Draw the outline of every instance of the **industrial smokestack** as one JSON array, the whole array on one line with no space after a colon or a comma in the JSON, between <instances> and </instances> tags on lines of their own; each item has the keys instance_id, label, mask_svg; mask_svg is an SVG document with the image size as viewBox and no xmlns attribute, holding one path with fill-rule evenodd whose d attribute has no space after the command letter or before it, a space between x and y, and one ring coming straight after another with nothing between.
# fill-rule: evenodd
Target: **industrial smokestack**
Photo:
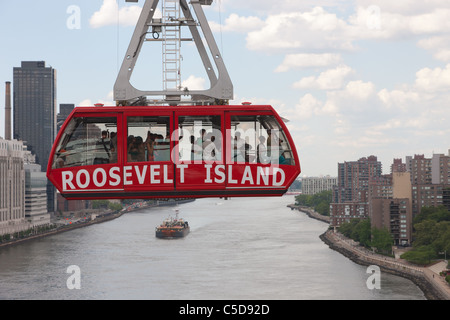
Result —
<instances>
[{"instance_id":1,"label":"industrial smokestack","mask_svg":"<svg viewBox=\"0 0 450 320\"><path fill-rule=\"evenodd\" d=\"M11 131L12 133L11 126L11 82L7 81L9 82L6 82L5 101L5 139L7 140L11 140Z\"/></svg>"}]
</instances>

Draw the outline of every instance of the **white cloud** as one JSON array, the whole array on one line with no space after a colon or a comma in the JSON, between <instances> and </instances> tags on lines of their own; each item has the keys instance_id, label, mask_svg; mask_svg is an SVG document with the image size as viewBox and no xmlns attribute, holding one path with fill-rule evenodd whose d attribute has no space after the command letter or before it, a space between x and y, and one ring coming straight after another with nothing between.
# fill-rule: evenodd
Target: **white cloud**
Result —
<instances>
[{"instance_id":1,"label":"white cloud","mask_svg":"<svg viewBox=\"0 0 450 320\"><path fill-rule=\"evenodd\" d=\"M382 12L388 12L400 14L405 15L417 15L432 12L436 8L450 8L450 3L446 0L429 0L425 1L403 0L399 1L385 0L379 0L375 1L371 0L356 0L355 2L357 6L364 7L369 7L375 4L380 8Z\"/></svg>"},{"instance_id":2,"label":"white cloud","mask_svg":"<svg viewBox=\"0 0 450 320\"><path fill-rule=\"evenodd\" d=\"M336 65L342 62L342 59L340 54L325 53L321 54L313 54L302 53L298 54L288 54L285 58L281 65L276 68L275 72L285 72L295 68L326 67Z\"/></svg>"},{"instance_id":3,"label":"white cloud","mask_svg":"<svg viewBox=\"0 0 450 320\"><path fill-rule=\"evenodd\" d=\"M388 108L396 108L399 110L407 110L408 106L412 104L416 104L420 99L420 95L416 92L408 90L410 89L402 90L397 89L390 91L386 89L382 89L378 94L380 101Z\"/></svg>"},{"instance_id":4,"label":"white cloud","mask_svg":"<svg viewBox=\"0 0 450 320\"><path fill-rule=\"evenodd\" d=\"M295 118L300 119L298 120L303 120L311 118L313 115L317 115L322 107L322 102L317 99L311 94L307 94L301 98L299 102L295 107Z\"/></svg>"},{"instance_id":5,"label":"white cloud","mask_svg":"<svg viewBox=\"0 0 450 320\"><path fill-rule=\"evenodd\" d=\"M311 89L330 90L334 90L342 88L346 80L354 71L349 67L345 65L341 65L334 69L331 69L323 72L317 77L306 77L297 82L293 86L294 88L303 89Z\"/></svg>"},{"instance_id":6,"label":"white cloud","mask_svg":"<svg viewBox=\"0 0 450 320\"><path fill-rule=\"evenodd\" d=\"M419 40L418 45L419 47L423 48L432 52L435 59L445 62L450 62L450 35L446 35L432 36L433 37L426 38Z\"/></svg>"},{"instance_id":7,"label":"white cloud","mask_svg":"<svg viewBox=\"0 0 450 320\"><path fill-rule=\"evenodd\" d=\"M79 103L78 104L77 106L82 107L91 107L95 105L93 104L99 103L104 105L105 106L114 106L116 105L114 101L113 100L113 91L110 91L104 98L98 99L94 103L92 99L85 99Z\"/></svg>"},{"instance_id":8,"label":"white cloud","mask_svg":"<svg viewBox=\"0 0 450 320\"><path fill-rule=\"evenodd\" d=\"M438 92L443 92L448 93L450 86L450 63L444 69L440 68L431 69L427 68L422 69L416 73L416 81L415 83L418 90L424 91L429 93Z\"/></svg>"},{"instance_id":9,"label":"white cloud","mask_svg":"<svg viewBox=\"0 0 450 320\"><path fill-rule=\"evenodd\" d=\"M93 104L91 100L90 99L86 99L82 101L77 105L80 107L89 107L93 106Z\"/></svg>"},{"instance_id":10,"label":"white cloud","mask_svg":"<svg viewBox=\"0 0 450 320\"><path fill-rule=\"evenodd\" d=\"M249 32L254 30L258 30L264 26L264 22L259 18L254 16L246 17L241 17L237 14L233 13L226 19L224 25L221 25L213 21L209 22L212 31L217 32L221 31L228 32L235 32L244 33Z\"/></svg>"},{"instance_id":11,"label":"white cloud","mask_svg":"<svg viewBox=\"0 0 450 320\"><path fill-rule=\"evenodd\" d=\"M295 49L329 49L350 50L355 49L350 41L341 36L346 32L347 27L347 23L343 20L337 17L336 14L326 12L322 7L315 7L311 11L305 12L294 12L269 15L265 21L265 25L259 30L248 33L247 46L250 50L271 51L283 51Z\"/></svg>"},{"instance_id":12,"label":"white cloud","mask_svg":"<svg viewBox=\"0 0 450 320\"><path fill-rule=\"evenodd\" d=\"M374 93L375 91L375 86L373 83L369 82L364 82L360 80L356 81L352 81L348 83L345 89L347 89L345 91L347 96L352 99L365 100L369 99Z\"/></svg>"},{"instance_id":13,"label":"white cloud","mask_svg":"<svg viewBox=\"0 0 450 320\"><path fill-rule=\"evenodd\" d=\"M120 25L125 26L135 26L137 22L141 12L142 8L136 5L129 6L123 7L120 10L117 0L103 0L103 3L99 11L95 12L90 19L90 26L93 28L98 28L111 25L115 25L119 22Z\"/></svg>"},{"instance_id":14,"label":"white cloud","mask_svg":"<svg viewBox=\"0 0 450 320\"><path fill-rule=\"evenodd\" d=\"M417 5L409 1L401 1L402 5L388 4L385 0L382 5L378 4L374 5L373 1L359 1L353 14L347 17L341 17L323 7L315 7L311 9L301 8L287 12L277 13L269 13L264 21L256 17L243 18L234 13L232 21L235 22L236 27L227 24L227 30L241 32L249 30L247 38L247 47L251 50L267 52L280 52L293 55L286 57L286 61L277 68L276 72L283 72L292 66L297 66L293 51L320 51L324 52L337 51L355 51L358 47L360 40L394 40L411 39L423 42L423 37L434 37L439 36L447 38L450 27L450 7L448 3L435 0L436 6L424 10L424 5ZM419 42L419 45L428 46L427 50L432 50L435 58L444 61L450 61L450 51L445 43L435 42L434 45ZM415 7L408 11L407 7ZM256 20L251 24L250 19ZM446 43L450 42L449 38Z\"/></svg>"},{"instance_id":15,"label":"white cloud","mask_svg":"<svg viewBox=\"0 0 450 320\"><path fill-rule=\"evenodd\" d=\"M182 82L182 87L187 88L190 90L205 90L205 85L206 81L205 79L200 77L196 77L193 75L192 75Z\"/></svg>"}]
</instances>

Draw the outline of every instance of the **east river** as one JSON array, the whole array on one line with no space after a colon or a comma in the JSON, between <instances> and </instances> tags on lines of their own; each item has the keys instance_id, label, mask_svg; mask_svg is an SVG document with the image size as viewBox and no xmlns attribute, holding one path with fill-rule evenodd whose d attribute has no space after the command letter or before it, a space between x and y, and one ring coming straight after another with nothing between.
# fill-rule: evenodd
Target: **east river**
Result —
<instances>
[{"instance_id":1,"label":"east river","mask_svg":"<svg viewBox=\"0 0 450 320\"><path fill-rule=\"evenodd\" d=\"M331 249L318 238L327 228L327 224L315 220L298 211L292 211L285 206L294 202L294 196L286 196L279 198L263 198L203 199L179 205L180 216L187 220L191 227L191 233L183 239L170 240L156 239L154 228L170 215L175 216L174 207L151 208L128 213L115 220L0 249L0 299L48 299L52 300L79 299L221 300L320 300L324 299L341 300L425 300L422 291L409 280L385 273L381 274L381 289L369 290L366 282L370 276L366 267L358 265ZM80 284L79 288L70 289L68 282ZM77 282L67 281L74 275L78 275ZM77 272L72 273L70 266L76 266Z\"/></svg>"}]
</instances>

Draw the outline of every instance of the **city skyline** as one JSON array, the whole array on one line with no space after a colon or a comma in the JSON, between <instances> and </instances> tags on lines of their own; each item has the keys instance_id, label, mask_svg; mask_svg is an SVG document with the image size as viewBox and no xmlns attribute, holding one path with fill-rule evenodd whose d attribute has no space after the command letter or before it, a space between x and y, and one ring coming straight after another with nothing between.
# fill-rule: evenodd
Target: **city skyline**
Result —
<instances>
[{"instance_id":1,"label":"city skyline","mask_svg":"<svg viewBox=\"0 0 450 320\"><path fill-rule=\"evenodd\" d=\"M251 101L255 104L272 104L282 116L290 120L288 125L297 147L302 167L302 176L337 175L337 164L346 160L376 155L383 165L383 172L388 172L393 159L419 154L431 157L433 153L448 154L450 132L445 104L449 101L450 69L450 27L450 4L441 0L435 0L425 4L411 1L392 3L384 0L374 3L366 0L348 1L251 1L222 0L204 8L235 87L235 103ZM132 4L113 0L44 2L5 3L1 5L1 27L8 32L1 36L8 49L1 52L0 80L4 83L13 79L13 68L20 66L21 61L43 61L58 71L57 88L57 105L67 103L82 106L97 103L113 104L112 91L117 74L144 0ZM196 56L191 56L190 45L185 45L183 72L184 84L190 87L206 87L205 77L195 69ZM142 66L148 68L138 72L136 82L146 84L151 62L142 60ZM4 137L4 89L0 93L0 136ZM33 37L23 36L30 31Z\"/></svg>"}]
</instances>

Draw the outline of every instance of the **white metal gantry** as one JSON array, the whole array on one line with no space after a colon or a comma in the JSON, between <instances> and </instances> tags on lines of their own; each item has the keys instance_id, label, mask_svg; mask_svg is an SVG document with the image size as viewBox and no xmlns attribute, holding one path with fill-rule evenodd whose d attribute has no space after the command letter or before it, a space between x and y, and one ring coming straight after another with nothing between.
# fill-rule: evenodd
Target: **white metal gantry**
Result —
<instances>
[{"instance_id":1,"label":"white metal gantry","mask_svg":"<svg viewBox=\"0 0 450 320\"><path fill-rule=\"evenodd\" d=\"M214 0L190 0L189 5L187 0L146 0L142 9L141 13L120 70L114 88L114 99L118 105L127 105L145 102L148 96L164 97L159 99L153 99L151 103L163 104L167 103L172 104L226 104L233 99L233 85L214 37L202 8L202 6L210 6ZM143 45L147 41L151 42L162 41L163 77L163 90L140 90L131 85L130 79ZM210 82L210 88L205 90L193 90L181 87L181 41L194 41ZM181 33L182 27L188 27L193 38L183 39ZM154 19L155 12L160 1L162 5L162 19ZM138 0L124 0L128 2L138 2ZM182 100L186 95L191 100ZM209 55L205 45L209 48ZM150 33L153 37L147 38Z\"/></svg>"}]
</instances>

